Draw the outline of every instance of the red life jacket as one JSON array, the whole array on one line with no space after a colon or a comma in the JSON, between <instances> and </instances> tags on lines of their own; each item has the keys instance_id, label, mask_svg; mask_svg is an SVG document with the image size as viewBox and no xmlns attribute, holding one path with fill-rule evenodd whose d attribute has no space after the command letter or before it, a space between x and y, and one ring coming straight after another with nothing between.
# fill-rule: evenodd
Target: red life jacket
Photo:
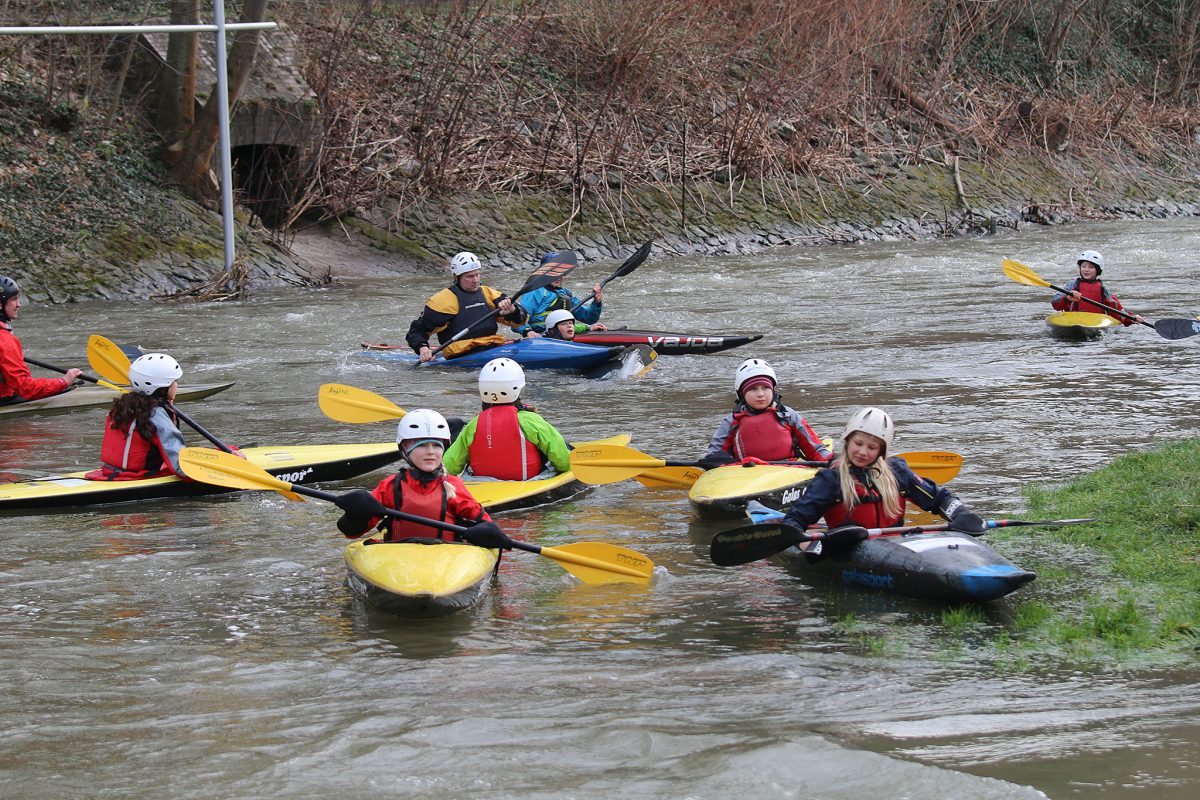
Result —
<instances>
[{"instance_id":1,"label":"red life jacket","mask_svg":"<svg viewBox=\"0 0 1200 800\"><path fill-rule=\"evenodd\" d=\"M432 519L436 519L449 523L455 523L454 513L448 508L448 496L443 478L436 479L436 484L423 485L408 474L408 470L403 470L392 477L393 502L391 506L397 510ZM437 529L429 526L401 519L387 518L388 528L384 541L392 542L410 538L428 538L454 541L455 533Z\"/></svg>"},{"instance_id":2,"label":"red life jacket","mask_svg":"<svg viewBox=\"0 0 1200 800\"><path fill-rule=\"evenodd\" d=\"M734 413L730 436L727 442L732 444L731 452L738 458L755 457L768 461L795 459L800 456L801 452L795 440L793 431L783 423L773 409L757 413L743 411Z\"/></svg>"},{"instance_id":3,"label":"red life jacket","mask_svg":"<svg viewBox=\"0 0 1200 800\"><path fill-rule=\"evenodd\" d=\"M824 516L827 526L832 529L847 524L856 524L868 529L873 528L895 527L903 524L904 495L901 495L901 514L890 517L885 510L882 495L875 489L868 489L861 481L855 480L854 485L858 500L852 511L847 516L845 503L840 501L826 510Z\"/></svg>"},{"instance_id":4,"label":"red life jacket","mask_svg":"<svg viewBox=\"0 0 1200 800\"><path fill-rule=\"evenodd\" d=\"M90 480L137 480L175 474L163 455L156 438L149 441L137 431L135 423L131 423L127 431L113 427L111 416L106 421L101 448L101 458L103 465L100 469L89 472L85 477Z\"/></svg>"},{"instance_id":5,"label":"red life jacket","mask_svg":"<svg viewBox=\"0 0 1200 800\"><path fill-rule=\"evenodd\" d=\"M1123 318L1118 315L1111 314L1096 303L1101 303L1117 309L1123 308L1117 298L1107 291L1100 280L1086 281L1081 279L1076 282L1076 290L1080 292L1082 299L1078 302L1070 302L1067 310L1107 314L1124 322Z\"/></svg>"},{"instance_id":6,"label":"red life jacket","mask_svg":"<svg viewBox=\"0 0 1200 800\"><path fill-rule=\"evenodd\" d=\"M535 444L528 441L520 427L517 408L513 404L493 405L482 411L477 419L474 437L468 448L468 459L474 475L506 480L527 480L540 473L544 468L543 456Z\"/></svg>"}]
</instances>

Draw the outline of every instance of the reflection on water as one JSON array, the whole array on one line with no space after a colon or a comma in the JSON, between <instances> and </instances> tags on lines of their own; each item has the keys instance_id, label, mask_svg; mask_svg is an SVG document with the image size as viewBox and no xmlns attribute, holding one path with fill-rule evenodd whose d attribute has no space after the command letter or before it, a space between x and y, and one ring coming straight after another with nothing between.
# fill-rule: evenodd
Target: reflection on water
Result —
<instances>
[{"instance_id":1,"label":"reflection on water","mask_svg":"<svg viewBox=\"0 0 1200 800\"><path fill-rule=\"evenodd\" d=\"M402 621L365 607L347 591L336 507L257 493L121 506L81 513L8 516L0 543L0 614L7 638L0 684L7 794L86 796L103 788L124 797L161 796L169 774L172 797L279 796L340 790L349 796L633 796L1012 797L1096 797L1192 797L1199 782L1197 673L1095 675L1003 661L993 644L1013 630L1013 601L996 602L963 634L945 628L938 605L806 583L769 562L721 570L708 562L708 540L729 524L694 521L683 492L624 483L597 488L558 506L514 513L502 522L511 535L545 545L606 540L642 551L670 574L650 587L578 585L551 559L514 550L481 605L452 619ZM1166 342L1146 328L1120 330L1095 342L1062 343L1044 333L1049 294L1005 280L999 261L1016 256L1050 280L1068 280L1075 251L1098 246L1111 266L1105 273L1126 304L1151 318L1185 315L1175 254L1196 249L1200 224L1185 220L1038 231L1009 238L778 251L753 257L653 261L607 288L605 320L643 328L768 334L754 346L710 356L662 357L642 380L586 382L550 373L530 373L526 396L573 441L631 432L634 446L656 458L696 459L731 402L731 375L743 357L765 357L781 375L784 397L823 435L837 436L851 412L867 402L893 411L901 450L954 450L966 458L954 488L985 516L1019 516L1026 483L1058 481L1164 439L1200 434L1197 340ZM314 401L318 385L335 380L380 392L404 408L427 406L468 418L479 410L473 373L391 366L355 355L362 340L398 340L424 298L443 282L426 275L406 281L378 279L315 291L265 293L243 303L138 308L136 333L113 327L130 310L109 302L32 310L19 327L29 355L60 363L80 361L93 331L174 354L192 383L238 380L236 388L185 409L232 442L317 444L390 440L395 424L344 425L323 417ZM3 420L0 474L17 477L96 467L103 408L69 414ZM1020 590L1048 604L1074 603L1104 566L1076 548L1048 545L1033 534L1003 542L1008 557L1063 564L1063 575ZM606 276L612 265L584 265L578 283ZM502 288L519 284L518 273L496 273L487 281ZM333 488L375 485L381 472Z\"/></svg>"}]
</instances>

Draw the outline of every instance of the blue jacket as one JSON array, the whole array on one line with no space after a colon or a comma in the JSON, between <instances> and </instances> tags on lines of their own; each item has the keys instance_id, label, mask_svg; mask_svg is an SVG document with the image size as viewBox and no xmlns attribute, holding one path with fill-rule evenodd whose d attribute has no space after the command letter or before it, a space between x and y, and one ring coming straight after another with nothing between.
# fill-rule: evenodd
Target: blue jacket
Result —
<instances>
[{"instance_id":1,"label":"blue jacket","mask_svg":"<svg viewBox=\"0 0 1200 800\"><path fill-rule=\"evenodd\" d=\"M529 318L524 325L516 329L519 334L526 335L530 330L545 333L545 318L551 311L559 309L572 310L579 301L567 288L547 286L522 295L518 302L527 311ZM571 312L577 320L591 325L599 321L603 304L594 300Z\"/></svg>"}]
</instances>

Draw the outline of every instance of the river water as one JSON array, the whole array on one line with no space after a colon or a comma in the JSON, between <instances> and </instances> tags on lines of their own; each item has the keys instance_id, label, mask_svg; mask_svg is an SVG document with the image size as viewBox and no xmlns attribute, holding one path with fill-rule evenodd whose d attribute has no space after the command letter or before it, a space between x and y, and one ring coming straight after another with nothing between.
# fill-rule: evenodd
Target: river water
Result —
<instances>
[{"instance_id":1,"label":"river water","mask_svg":"<svg viewBox=\"0 0 1200 800\"><path fill-rule=\"evenodd\" d=\"M1036 531L997 545L1017 563L1061 563L1072 578L1037 582L988 608L985 622L951 631L933 604L806 584L767 562L723 571L707 561L707 539L729 524L693 522L684 495L629 481L501 521L511 534L544 544L607 540L642 551L670 574L651 588L577 586L553 562L514 550L486 602L458 618L407 622L364 608L347 595L334 507L257 493L5 518L1 547L0 766L4 797L414 797L751 797L1192 798L1200 785L1200 670L1007 660L1001 647L1021 597L1065 603L1098 567L1039 544ZM598 382L532 372L526 394L572 441L631 432L634 446L660 458L696 458L730 402L733 369L746 356L768 358L782 379L785 396L823 434L836 434L861 404L884 405L896 417L900 450L947 449L967 457L955 487L985 517L1019 516L1026 484L1061 482L1127 452L1200 432L1198 339L1172 343L1139 325L1096 342L1062 343L1044 333L1049 292L1012 283L999 270L1004 255L1023 261L1056 284L1071 279L1075 252L1095 248L1109 259L1104 276L1127 304L1150 317L1194 315L1197 269L1188 254L1200 250L1200 221L1176 220L1056 228L994 238L782 250L727 259L659 256L609 287L605 321L644 328L768 333L757 345L716 355L662 358L642 380ZM238 380L233 390L184 408L211 430L237 444L388 441L393 425L348 426L324 418L314 401L318 385L334 380L383 393L399 404L468 417L477 410L473 374L385 365L357 354L360 340L399 341L422 301L445 281L432 276L360 279L332 289L262 292L241 303L181 306L94 302L56 307L26 305L19 326L29 356L82 367L89 333L170 352L185 366L185 383ZM3 421L2 473L34 475L97 465L103 409ZM583 286L613 270L610 264L582 266L573 285ZM493 272L486 281L511 291L524 276ZM375 485L383 471L334 488Z\"/></svg>"}]
</instances>

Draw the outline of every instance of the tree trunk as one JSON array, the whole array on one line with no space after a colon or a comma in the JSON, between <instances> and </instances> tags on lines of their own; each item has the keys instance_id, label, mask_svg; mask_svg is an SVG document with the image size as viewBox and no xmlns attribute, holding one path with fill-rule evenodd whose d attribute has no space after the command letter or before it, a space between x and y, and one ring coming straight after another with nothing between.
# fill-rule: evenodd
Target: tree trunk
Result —
<instances>
[{"instance_id":1,"label":"tree trunk","mask_svg":"<svg viewBox=\"0 0 1200 800\"><path fill-rule=\"evenodd\" d=\"M1190 83L1195 58L1197 37L1200 29L1200 0L1180 0L1176 16L1176 34L1172 44L1174 71L1168 93L1171 101L1180 102L1185 89Z\"/></svg>"},{"instance_id":2,"label":"tree trunk","mask_svg":"<svg viewBox=\"0 0 1200 800\"><path fill-rule=\"evenodd\" d=\"M201 200L215 199L215 183L208 179L211 157L219 141L218 94L214 85L182 148L179 159L173 170L173 177ZM250 74L257 51L260 31L255 30L236 32L228 57L228 99L230 110L234 106ZM240 22L259 22L264 21L268 0L245 0Z\"/></svg>"},{"instance_id":3,"label":"tree trunk","mask_svg":"<svg viewBox=\"0 0 1200 800\"><path fill-rule=\"evenodd\" d=\"M199 35L194 33L169 33L166 63L159 99L156 123L159 131L168 145L176 143L193 125L195 114L195 85ZM171 0L170 21L171 25L190 25L199 23L199 0Z\"/></svg>"}]
</instances>

